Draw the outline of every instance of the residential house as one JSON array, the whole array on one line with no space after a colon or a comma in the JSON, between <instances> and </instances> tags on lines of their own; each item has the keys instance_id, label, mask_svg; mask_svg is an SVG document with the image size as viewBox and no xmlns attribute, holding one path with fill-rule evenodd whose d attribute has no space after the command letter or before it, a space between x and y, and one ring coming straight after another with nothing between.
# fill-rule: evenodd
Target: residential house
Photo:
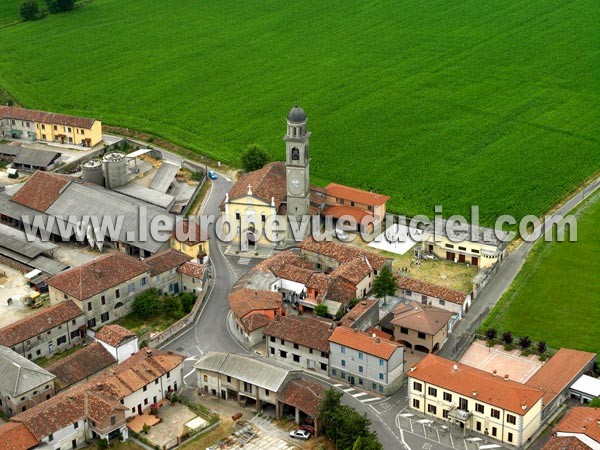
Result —
<instances>
[{"instance_id":1,"label":"residential house","mask_svg":"<svg viewBox=\"0 0 600 450\"><path fill-rule=\"evenodd\" d=\"M517 447L526 445L542 424L542 401L544 391L453 361L429 354L408 372L408 401L411 408L439 419L446 419L449 425L456 425Z\"/></svg>"},{"instance_id":2,"label":"residential house","mask_svg":"<svg viewBox=\"0 0 600 450\"><path fill-rule=\"evenodd\" d=\"M404 347L394 342L380 338L376 335L363 332L346 327L338 326L333 332L329 339L330 346L329 359L329 368L330 376L344 381L352 385L384 395L389 395L395 392L400 388L403 377L403 371Z\"/></svg>"},{"instance_id":3,"label":"residential house","mask_svg":"<svg viewBox=\"0 0 600 450\"><path fill-rule=\"evenodd\" d=\"M85 340L85 318L80 308L72 301L64 301L11 324L0 329L0 344L9 348L31 360L52 355L56 352L61 352Z\"/></svg>"},{"instance_id":4,"label":"residential house","mask_svg":"<svg viewBox=\"0 0 600 450\"><path fill-rule=\"evenodd\" d=\"M207 259L210 255L209 237L207 232L201 229L199 223L193 220L185 219L177 223L171 236L170 243L171 248L187 255L197 262L202 263L206 263Z\"/></svg>"},{"instance_id":5,"label":"residential house","mask_svg":"<svg viewBox=\"0 0 600 450\"><path fill-rule=\"evenodd\" d=\"M397 307L392 311L393 317L390 322L395 340L409 349L414 350L431 353L437 352L442 346L447 339L450 332L449 324L454 314L447 310L414 302L407 304L399 303ZM384 319L383 324L387 323Z\"/></svg>"},{"instance_id":6,"label":"residential house","mask_svg":"<svg viewBox=\"0 0 600 450\"><path fill-rule=\"evenodd\" d=\"M572 349L561 348L525 383L529 386L535 388L544 392L543 403L543 419L550 417L570 396L569 388L573 385L580 376L586 373L592 373L594 365L596 361L596 354Z\"/></svg>"},{"instance_id":7,"label":"residential house","mask_svg":"<svg viewBox=\"0 0 600 450\"><path fill-rule=\"evenodd\" d=\"M267 346L267 357L309 370L312 370L323 375L328 375L329 338L334 328L334 322L325 319L308 316L285 316L276 318L268 323L264 330Z\"/></svg>"},{"instance_id":8,"label":"residential house","mask_svg":"<svg viewBox=\"0 0 600 450\"><path fill-rule=\"evenodd\" d=\"M391 197L333 183L330 183L325 189L326 198L323 213L324 216L329 216L338 219L345 217L351 217L356 221L357 229L366 232L372 232L379 227L385 219L386 211L386 203Z\"/></svg>"},{"instance_id":9,"label":"residential house","mask_svg":"<svg viewBox=\"0 0 600 450\"><path fill-rule=\"evenodd\" d=\"M99 120L82 118L60 114L7 106L0 106L0 136L8 138L15 138L81 145L87 147L94 147L102 141L102 126Z\"/></svg>"},{"instance_id":10,"label":"residential house","mask_svg":"<svg viewBox=\"0 0 600 450\"><path fill-rule=\"evenodd\" d=\"M578 407L572 407L567 413L553 429L551 438L544 446L542 450L600 450L600 408Z\"/></svg>"},{"instance_id":11,"label":"residential house","mask_svg":"<svg viewBox=\"0 0 600 450\"><path fill-rule=\"evenodd\" d=\"M450 311L458 315L459 321L471 305L471 294L469 294L442 286L420 280L407 276L398 276L396 279L398 287L399 296L404 299L430 305Z\"/></svg>"},{"instance_id":12,"label":"residential house","mask_svg":"<svg viewBox=\"0 0 600 450\"><path fill-rule=\"evenodd\" d=\"M197 294L204 291L208 276L207 264L201 264L191 261L187 261L177 268L177 272L180 274L182 287L184 292L191 292Z\"/></svg>"},{"instance_id":13,"label":"residential house","mask_svg":"<svg viewBox=\"0 0 600 450\"><path fill-rule=\"evenodd\" d=\"M95 338L102 347L120 364L134 354L138 352L139 347L137 335L131 331L119 325L113 324L103 326L95 335Z\"/></svg>"},{"instance_id":14,"label":"residential house","mask_svg":"<svg viewBox=\"0 0 600 450\"><path fill-rule=\"evenodd\" d=\"M26 426L20 423L13 422L9 422L0 426L0 449L5 450L28 450L38 445L38 442L34 435L30 432Z\"/></svg>"},{"instance_id":15,"label":"residential house","mask_svg":"<svg viewBox=\"0 0 600 450\"><path fill-rule=\"evenodd\" d=\"M363 299L357 303L354 307L343 316L339 322L338 325L355 329L361 331L367 331L379 324L379 301L376 299Z\"/></svg>"},{"instance_id":16,"label":"residential house","mask_svg":"<svg viewBox=\"0 0 600 450\"><path fill-rule=\"evenodd\" d=\"M14 414L24 411L48 399L54 395L55 391L54 381L55 375L40 367L21 355L6 347L0 345L0 406L5 415L10 417Z\"/></svg>"},{"instance_id":17,"label":"residential house","mask_svg":"<svg viewBox=\"0 0 600 450\"><path fill-rule=\"evenodd\" d=\"M180 278L177 272L178 268L193 258L188 255L172 249L168 249L144 259L144 264L150 268L151 285L158 290L159 295L168 294L179 294L183 289Z\"/></svg>"},{"instance_id":18,"label":"residential house","mask_svg":"<svg viewBox=\"0 0 600 450\"><path fill-rule=\"evenodd\" d=\"M57 391L63 390L67 388L87 380L101 372L117 364L117 360L98 342L93 342L54 363L47 367L48 372L56 376L56 387Z\"/></svg>"}]
</instances>

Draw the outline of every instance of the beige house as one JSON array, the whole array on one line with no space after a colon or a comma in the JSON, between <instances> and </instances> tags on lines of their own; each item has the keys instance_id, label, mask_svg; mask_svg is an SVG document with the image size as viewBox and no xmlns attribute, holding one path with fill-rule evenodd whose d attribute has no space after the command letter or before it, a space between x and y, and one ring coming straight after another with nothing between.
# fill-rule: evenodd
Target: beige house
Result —
<instances>
[{"instance_id":1,"label":"beige house","mask_svg":"<svg viewBox=\"0 0 600 450\"><path fill-rule=\"evenodd\" d=\"M61 352L84 341L86 324L84 315L79 307L72 301L64 301L0 329L0 344L10 348L30 360L50 356L56 352Z\"/></svg>"},{"instance_id":2,"label":"beige house","mask_svg":"<svg viewBox=\"0 0 600 450\"><path fill-rule=\"evenodd\" d=\"M449 424L477 432L483 435L517 447L526 445L542 424L542 399L544 392L517 382L468 366L429 354L408 372L408 398L410 407L422 413L447 420Z\"/></svg>"},{"instance_id":3,"label":"beige house","mask_svg":"<svg viewBox=\"0 0 600 450\"><path fill-rule=\"evenodd\" d=\"M452 312L431 306L412 302L408 304L401 303L392 311L393 317L390 323L393 328L393 333L394 339L408 349L433 353L437 352L446 340L450 331L449 324L454 315Z\"/></svg>"}]
</instances>

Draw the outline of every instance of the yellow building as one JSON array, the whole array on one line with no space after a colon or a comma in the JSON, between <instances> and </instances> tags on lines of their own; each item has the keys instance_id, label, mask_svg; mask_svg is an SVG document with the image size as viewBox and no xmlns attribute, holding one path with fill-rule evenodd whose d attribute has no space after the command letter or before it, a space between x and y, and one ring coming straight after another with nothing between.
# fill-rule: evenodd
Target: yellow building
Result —
<instances>
[{"instance_id":1,"label":"yellow building","mask_svg":"<svg viewBox=\"0 0 600 450\"><path fill-rule=\"evenodd\" d=\"M201 229L197 222L188 220L183 220L177 224L170 238L170 247L193 258L202 262L206 262L206 260L210 255L209 237L206 231Z\"/></svg>"},{"instance_id":2,"label":"yellow building","mask_svg":"<svg viewBox=\"0 0 600 450\"><path fill-rule=\"evenodd\" d=\"M508 444L518 447L524 446L542 425L542 401L544 391L453 361L429 354L408 372L408 397L410 407L424 414L447 420L450 425L474 431Z\"/></svg>"},{"instance_id":3,"label":"yellow building","mask_svg":"<svg viewBox=\"0 0 600 450\"><path fill-rule=\"evenodd\" d=\"M77 117L41 111L5 106L0 106L0 136L14 138L35 140L93 147L102 141L102 126L100 121L93 119Z\"/></svg>"}]
</instances>

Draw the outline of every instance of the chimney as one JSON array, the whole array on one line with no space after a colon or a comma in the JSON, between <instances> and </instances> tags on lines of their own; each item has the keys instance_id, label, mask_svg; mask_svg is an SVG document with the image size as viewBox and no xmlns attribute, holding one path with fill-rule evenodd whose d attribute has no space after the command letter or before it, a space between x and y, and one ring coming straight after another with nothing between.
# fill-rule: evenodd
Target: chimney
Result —
<instances>
[{"instance_id":1,"label":"chimney","mask_svg":"<svg viewBox=\"0 0 600 450\"><path fill-rule=\"evenodd\" d=\"M509 375L507 374L504 375L504 380L507 381L509 380Z\"/></svg>"},{"instance_id":2,"label":"chimney","mask_svg":"<svg viewBox=\"0 0 600 450\"><path fill-rule=\"evenodd\" d=\"M368 305L367 304L367 302L366 301L362 301L361 305L362 304L364 306Z\"/></svg>"},{"instance_id":3,"label":"chimney","mask_svg":"<svg viewBox=\"0 0 600 450\"><path fill-rule=\"evenodd\" d=\"M146 352L146 353L148 357L151 356L152 356L152 350L150 349L149 348Z\"/></svg>"},{"instance_id":4,"label":"chimney","mask_svg":"<svg viewBox=\"0 0 600 450\"><path fill-rule=\"evenodd\" d=\"M376 333L372 333L372 338L376 338L377 337Z\"/></svg>"},{"instance_id":5,"label":"chimney","mask_svg":"<svg viewBox=\"0 0 600 450\"><path fill-rule=\"evenodd\" d=\"M528 409L526 408L528 407L526 402L523 402L521 405L522 409L524 410Z\"/></svg>"},{"instance_id":6,"label":"chimney","mask_svg":"<svg viewBox=\"0 0 600 450\"><path fill-rule=\"evenodd\" d=\"M458 365L456 364L453 365L453 370L456 371L458 370Z\"/></svg>"},{"instance_id":7,"label":"chimney","mask_svg":"<svg viewBox=\"0 0 600 450\"><path fill-rule=\"evenodd\" d=\"M473 397L477 397L478 392L475 390L474 390L472 394L473 394Z\"/></svg>"},{"instance_id":8,"label":"chimney","mask_svg":"<svg viewBox=\"0 0 600 450\"><path fill-rule=\"evenodd\" d=\"M493 376L495 377L497 374L497 370L494 369L492 373Z\"/></svg>"},{"instance_id":9,"label":"chimney","mask_svg":"<svg viewBox=\"0 0 600 450\"><path fill-rule=\"evenodd\" d=\"M411 364L410 369L411 372L415 370L416 370L416 364L412 363L414 364Z\"/></svg>"},{"instance_id":10,"label":"chimney","mask_svg":"<svg viewBox=\"0 0 600 450\"><path fill-rule=\"evenodd\" d=\"M103 389L103 385L101 383L97 383L97 387L98 391L102 391Z\"/></svg>"},{"instance_id":11,"label":"chimney","mask_svg":"<svg viewBox=\"0 0 600 450\"><path fill-rule=\"evenodd\" d=\"M168 350L168 354L171 355L173 355L173 351L172 350Z\"/></svg>"},{"instance_id":12,"label":"chimney","mask_svg":"<svg viewBox=\"0 0 600 450\"><path fill-rule=\"evenodd\" d=\"M378 338L376 338L375 341L376 344L379 344L380 343L380 339Z\"/></svg>"}]
</instances>

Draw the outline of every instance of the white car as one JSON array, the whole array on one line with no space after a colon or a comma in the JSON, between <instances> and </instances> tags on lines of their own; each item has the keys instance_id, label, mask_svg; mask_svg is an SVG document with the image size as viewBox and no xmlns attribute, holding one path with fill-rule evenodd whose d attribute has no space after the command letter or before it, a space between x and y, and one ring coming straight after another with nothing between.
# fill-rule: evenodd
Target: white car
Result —
<instances>
[{"instance_id":1,"label":"white car","mask_svg":"<svg viewBox=\"0 0 600 450\"><path fill-rule=\"evenodd\" d=\"M311 436L311 435L308 431L302 430L294 430L296 431L291 431L289 434L291 438L306 440L308 440Z\"/></svg>"}]
</instances>

